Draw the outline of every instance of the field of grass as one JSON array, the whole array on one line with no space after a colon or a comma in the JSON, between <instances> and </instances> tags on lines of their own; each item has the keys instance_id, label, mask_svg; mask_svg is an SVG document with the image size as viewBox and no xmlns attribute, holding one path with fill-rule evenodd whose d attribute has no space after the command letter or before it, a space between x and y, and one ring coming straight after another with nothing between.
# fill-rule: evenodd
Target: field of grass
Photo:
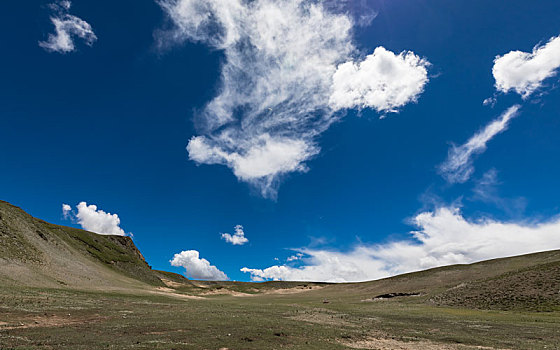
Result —
<instances>
[{"instance_id":1,"label":"field of grass","mask_svg":"<svg viewBox=\"0 0 560 350\"><path fill-rule=\"evenodd\" d=\"M328 286L323 288L285 294L277 293L235 296L225 294L207 295L201 299L143 292L131 293L106 293L56 289L0 288L0 349L257 349L473 349L477 346L504 349L560 349L560 312L487 311L433 306L426 302L425 297L408 297L374 301L346 287Z\"/></svg>"}]
</instances>

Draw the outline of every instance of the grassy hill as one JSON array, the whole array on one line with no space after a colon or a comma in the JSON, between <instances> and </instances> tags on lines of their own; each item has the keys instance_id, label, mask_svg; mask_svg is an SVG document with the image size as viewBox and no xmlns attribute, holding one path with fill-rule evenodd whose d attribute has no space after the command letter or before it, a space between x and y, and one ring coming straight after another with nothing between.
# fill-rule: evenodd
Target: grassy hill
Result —
<instances>
[{"instance_id":1,"label":"grassy hill","mask_svg":"<svg viewBox=\"0 0 560 350\"><path fill-rule=\"evenodd\" d=\"M366 298L392 293L415 294L426 303L444 306L464 307L474 309L551 311L560 310L560 251L556 250L512 257L496 259L465 265L453 265L416 272L370 282L340 285L336 287L342 291L351 287L353 292Z\"/></svg>"},{"instance_id":2,"label":"grassy hill","mask_svg":"<svg viewBox=\"0 0 560 350\"><path fill-rule=\"evenodd\" d=\"M146 262L130 237L101 235L78 229L51 224L33 217L16 207L6 202L0 201L0 279L9 284L31 286L55 287L64 286L85 289L91 288L138 287L142 284L163 286L163 282Z\"/></svg>"}]
</instances>

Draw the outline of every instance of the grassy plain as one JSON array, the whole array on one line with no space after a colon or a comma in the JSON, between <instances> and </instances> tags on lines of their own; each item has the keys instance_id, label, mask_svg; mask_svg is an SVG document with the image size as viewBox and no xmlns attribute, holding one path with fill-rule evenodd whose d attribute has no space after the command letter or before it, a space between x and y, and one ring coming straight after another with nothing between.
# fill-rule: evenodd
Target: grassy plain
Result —
<instances>
[{"instance_id":1,"label":"grassy plain","mask_svg":"<svg viewBox=\"0 0 560 350\"><path fill-rule=\"evenodd\" d=\"M108 293L58 289L0 288L0 349L16 349L270 349L474 349L479 347L503 349L560 349L560 312L494 311L444 307L431 305L424 296L377 300L352 289L352 284L309 290L280 290L252 295L213 294L224 290L219 289L198 298L170 293L155 294L147 291Z\"/></svg>"}]
</instances>

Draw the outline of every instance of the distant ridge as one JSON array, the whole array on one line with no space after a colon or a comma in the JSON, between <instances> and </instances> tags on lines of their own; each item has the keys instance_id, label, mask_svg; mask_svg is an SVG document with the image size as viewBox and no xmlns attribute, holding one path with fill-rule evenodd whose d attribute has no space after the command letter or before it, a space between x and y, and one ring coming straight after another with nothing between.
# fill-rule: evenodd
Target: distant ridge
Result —
<instances>
[{"instance_id":1,"label":"distant ridge","mask_svg":"<svg viewBox=\"0 0 560 350\"><path fill-rule=\"evenodd\" d=\"M298 282L267 282L263 283L191 281L180 275L170 272L152 270L130 237L100 235L79 229L51 224L31 216L21 209L6 202L0 200L0 284L4 286L27 287L66 288L85 290L119 290L136 291L140 290L195 295L239 293L256 294L291 289L296 291L320 289L317 293L327 293L332 297L339 295L369 298L372 302L411 298L433 305L477 309L547 311L560 311L560 250L496 259L465 265L455 265L436 268L368 282L335 284Z\"/></svg>"}]
</instances>

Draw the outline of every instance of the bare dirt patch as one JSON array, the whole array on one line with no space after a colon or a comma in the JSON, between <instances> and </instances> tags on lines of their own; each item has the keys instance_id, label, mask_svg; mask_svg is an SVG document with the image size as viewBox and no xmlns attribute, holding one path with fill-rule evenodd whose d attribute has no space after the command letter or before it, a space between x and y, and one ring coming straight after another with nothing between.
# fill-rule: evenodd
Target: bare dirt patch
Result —
<instances>
[{"instance_id":1,"label":"bare dirt patch","mask_svg":"<svg viewBox=\"0 0 560 350\"><path fill-rule=\"evenodd\" d=\"M237 297L250 297L260 295L274 295L295 294L302 293L323 288L324 287L318 286L311 286L307 287L303 287L285 288L279 289L261 290L254 288L250 291L255 293L248 293L240 292L232 290L225 288L220 288L212 290L207 291L201 294L206 296L209 295L229 295Z\"/></svg>"},{"instance_id":2,"label":"bare dirt patch","mask_svg":"<svg viewBox=\"0 0 560 350\"><path fill-rule=\"evenodd\" d=\"M162 278L160 278L163 283L168 287L173 288L178 288L184 286L184 284L177 282L172 281L168 279Z\"/></svg>"},{"instance_id":3,"label":"bare dirt patch","mask_svg":"<svg viewBox=\"0 0 560 350\"><path fill-rule=\"evenodd\" d=\"M227 289L223 288L221 289L217 289L209 291L207 291L201 294L206 296L209 295L229 295L239 297L249 297L254 295L246 293L234 291Z\"/></svg>"},{"instance_id":4,"label":"bare dirt patch","mask_svg":"<svg viewBox=\"0 0 560 350\"><path fill-rule=\"evenodd\" d=\"M288 318L293 320L306 322L325 325L338 326L349 326L351 327L356 325L346 320L347 315L345 314L338 313L325 309L316 309L311 311L306 311L297 315L288 317Z\"/></svg>"},{"instance_id":5,"label":"bare dirt patch","mask_svg":"<svg viewBox=\"0 0 560 350\"><path fill-rule=\"evenodd\" d=\"M202 300L205 299L204 297L189 295L177 293L174 289L163 287L159 287L155 290L150 293L154 294L167 296L179 298L184 299L198 300Z\"/></svg>"},{"instance_id":6,"label":"bare dirt patch","mask_svg":"<svg viewBox=\"0 0 560 350\"><path fill-rule=\"evenodd\" d=\"M473 350L477 349L496 350L495 348L478 346L472 346L437 343L425 340L419 341L406 341L389 338L369 338L371 339L353 341L345 340L339 342L342 344L353 349L364 349L387 350ZM500 350L506 350L505 348Z\"/></svg>"},{"instance_id":7,"label":"bare dirt patch","mask_svg":"<svg viewBox=\"0 0 560 350\"><path fill-rule=\"evenodd\" d=\"M5 330L36 328L45 328L60 327L72 325L94 323L109 318L104 316L98 315L87 317L78 317L54 315L43 315L39 316L34 316L24 317L14 322L0 322L0 331Z\"/></svg>"},{"instance_id":8,"label":"bare dirt patch","mask_svg":"<svg viewBox=\"0 0 560 350\"><path fill-rule=\"evenodd\" d=\"M276 289L263 292L262 294L294 294L308 292L314 290L318 290L323 288L325 287L319 286L309 286L307 287L300 287L281 289Z\"/></svg>"}]
</instances>

